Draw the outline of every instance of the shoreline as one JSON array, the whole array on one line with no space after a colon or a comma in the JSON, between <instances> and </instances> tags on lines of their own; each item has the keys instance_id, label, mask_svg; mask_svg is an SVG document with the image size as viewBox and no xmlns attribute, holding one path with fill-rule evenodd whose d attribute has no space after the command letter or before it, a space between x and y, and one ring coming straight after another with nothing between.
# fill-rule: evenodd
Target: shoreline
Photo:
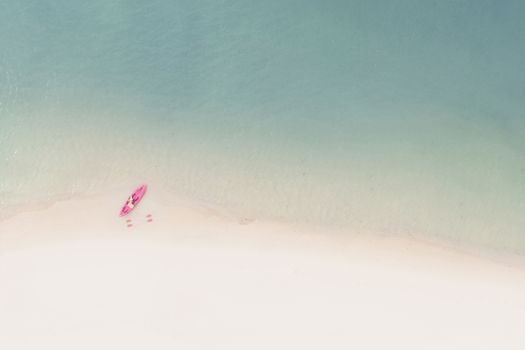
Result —
<instances>
[{"instance_id":1,"label":"shoreline","mask_svg":"<svg viewBox=\"0 0 525 350\"><path fill-rule=\"evenodd\" d=\"M386 244L401 250L404 246L418 246L424 249L435 249L461 256L469 257L511 267L520 269L525 271L525 256L516 253L470 244L455 244L444 239L433 237L423 237L415 235L403 235L369 231L353 232L347 228L329 227L319 225L291 223L242 214L234 209L224 208L198 200L178 196L155 193L157 198L150 198L151 195L146 195L146 202L151 202L152 210L158 210L165 215L172 211L182 210L195 220L192 224L213 217L229 224L248 225L255 223L262 224L266 227L279 227L289 232L298 232L323 236L339 244L346 244L356 241L382 245ZM106 224L111 223L111 230L115 229L114 224L141 214L134 213L121 219L116 213L123 203L118 202L126 190L114 189L108 193L78 194L67 196L59 196L53 202L45 203L38 203L14 211L7 217L0 220L0 241L3 241L2 232L13 228L19 220L26 221L30 220L32 215L45 217L47 212L62 211L55 214L58 222L63 221L63 216L70 216L70 207L84 207L78 211L85 211L103 215ZM193 216L198 213L206 214L200 217ZM140 213L148 210L139 207ZM165 225L159 231L168 230ZM169 224L178 224L175 220ZM114 213L112 221L110 213ZM151 227L158 227L157 223ZM103 225L98 228L104 230Z\"/></svg>"}]
</instances>

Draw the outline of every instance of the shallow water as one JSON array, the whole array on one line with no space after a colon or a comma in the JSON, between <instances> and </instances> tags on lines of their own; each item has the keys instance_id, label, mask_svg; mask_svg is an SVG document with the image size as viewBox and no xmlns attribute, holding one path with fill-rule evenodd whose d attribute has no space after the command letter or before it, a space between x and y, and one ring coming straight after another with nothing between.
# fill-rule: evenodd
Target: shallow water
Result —
<instances>
[{"instance_id":1,"label":"shallow water","mask_svg":"<svg viewBox=\"0 0 525 350\"><path fill-rule=\"evenodd\" d=\"M248 215L367 231L443 238L461 244L471 244L525 253L525 51L521 41L525 35L523 2L451 1L424 3L417 1L285 1L77 1L6 0L0 4L0 33L0 64L0 207L4 217L14 208L73 195L102 192L123 183L132 186L144 180L162 190L242 211Z\"/></svg>"}]
</instances>

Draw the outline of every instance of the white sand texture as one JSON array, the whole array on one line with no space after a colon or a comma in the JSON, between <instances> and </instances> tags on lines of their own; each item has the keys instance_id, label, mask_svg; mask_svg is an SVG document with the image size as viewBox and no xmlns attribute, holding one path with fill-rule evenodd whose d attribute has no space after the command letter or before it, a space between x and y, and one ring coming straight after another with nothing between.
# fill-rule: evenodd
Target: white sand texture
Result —
<instances>
[{"instance_id":1,"label":"white sand texture","mask_svg":"<svg viewBox=\"0 0 525 350\"><path fill-rule=\"evenodd\" d=\"M147 196L129 217L133 224L130 229L118 215L123 193L59 202L46 209L23 213L0 223L0 349L127 349L490 349L525 349L525 269L406 239L334 233L243 218L193 204L175 202L170 205L159 204L154 194ZM153 222L146 221L147 213L152 215Z\"/></svg>"}]
</instances>

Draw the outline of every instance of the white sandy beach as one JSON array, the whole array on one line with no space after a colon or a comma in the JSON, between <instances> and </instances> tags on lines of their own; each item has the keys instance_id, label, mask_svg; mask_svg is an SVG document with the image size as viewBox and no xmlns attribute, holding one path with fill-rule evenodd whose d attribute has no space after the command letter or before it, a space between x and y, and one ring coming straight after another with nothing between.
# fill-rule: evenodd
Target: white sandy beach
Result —
<instances>
[{"instance_id":1,"label":"white sandy beach","mask_svg":"<svg viewBox=\"0 0 525 350\"><path fill-rule=\"evenodd\" d=\"M130 216L135 226L129 229L117 215L122 196L113 195L60 202L46 209L21 214L0 223L0 349L371 349L523 349L525 342L525 270L443 248L406 239L339 235L234 216L200 206L181 202L168 206L159 204L153 194L145 199ZM145 220L146 214L153 214L153 223Z\"/></svg>"}]
</instances>

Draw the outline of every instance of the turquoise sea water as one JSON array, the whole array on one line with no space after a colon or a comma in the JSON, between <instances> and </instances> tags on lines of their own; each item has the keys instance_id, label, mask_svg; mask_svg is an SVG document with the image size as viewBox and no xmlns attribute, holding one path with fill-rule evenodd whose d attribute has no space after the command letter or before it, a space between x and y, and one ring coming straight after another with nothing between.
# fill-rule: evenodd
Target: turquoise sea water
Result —
<instances>
[{"instance_id":1,"label":"turquoise sea water","mask_svg":"<svg viewBox=\"0 0 525 350\"><path fill-rule=\"evenodd\" d=\"M350 231L416 235L525 253L525 3L521 1L291 1L223 1L7 0L0 2L0 207L4 217L15 208L79 194L99 193L123 183L132 186L144 180L160 190L235 209L252 216L338 227Z\"/></svg>"}]
</instances>

